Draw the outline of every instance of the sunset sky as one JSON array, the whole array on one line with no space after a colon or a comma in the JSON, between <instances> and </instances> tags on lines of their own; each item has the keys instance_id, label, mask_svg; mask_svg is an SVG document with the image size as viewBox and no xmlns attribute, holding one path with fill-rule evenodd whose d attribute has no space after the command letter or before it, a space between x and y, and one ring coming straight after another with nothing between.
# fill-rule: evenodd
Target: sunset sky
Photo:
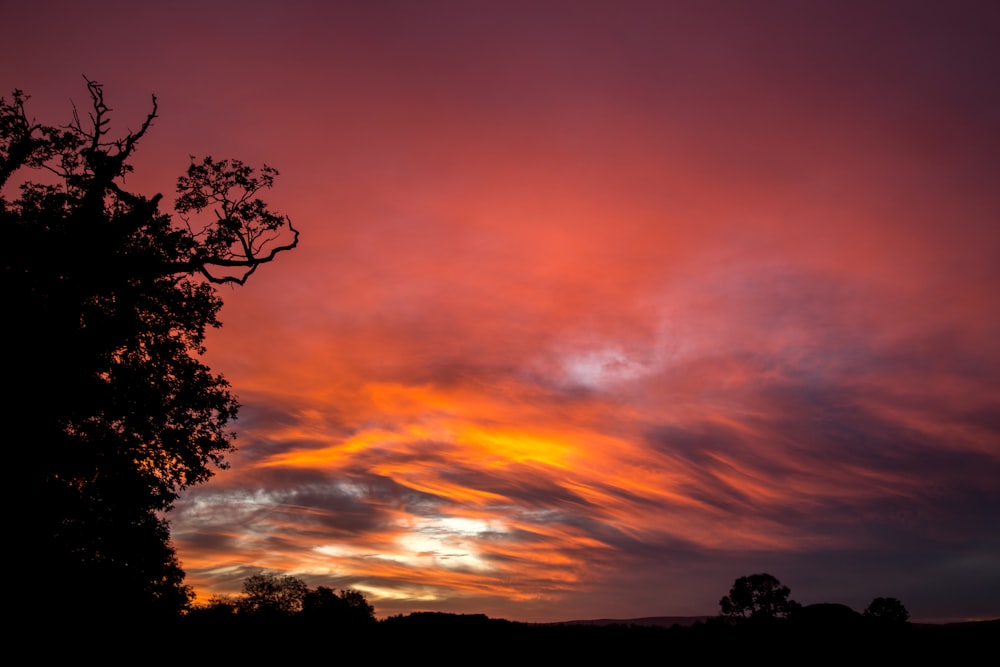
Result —
<instances>
[{"instance_id":1,"label":"sunset sky","mask_svg":"<svg viewBox=\"0 0 1000 667\"><path fill-rule=\"evenodd\" d=\"M139 127L156 94L160 114L136 155L130 189L169 200L190 155L238 158L282 172L267 200L301 229L301 247L257 272L245 288L223 288L222 328L210 334L205 362L228 378L242 405L231 468L186 493L168 517L180 559L200 597L237 592L245 577L263 570L295 574L311 584L362 590L381 616L417 610L476 612L523 621L713 614L736 577L757 572L775 574L801 603L840 602L861 610L876 596L898 597L917 620L1000 617L1000 3L967 1L371 0L352 2L105 2L0 1L0 94L23 88L38 121L64 124L89 102L83 75L101 82L119 133Z\"/></svg>"}]
</instances>

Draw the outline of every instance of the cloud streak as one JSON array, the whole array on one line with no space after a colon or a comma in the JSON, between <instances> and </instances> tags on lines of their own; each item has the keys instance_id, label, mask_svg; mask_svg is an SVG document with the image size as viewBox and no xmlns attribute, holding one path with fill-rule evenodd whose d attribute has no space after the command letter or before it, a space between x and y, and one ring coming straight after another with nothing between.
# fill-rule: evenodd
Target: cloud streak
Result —
<instances>
[{"instance_id":1,"label":"cloud streak","mask_svg":"<svg viewBox=\"0 0 1000 667\"><path fill-rule=\"evenodd\" d=\"M643 567L655 567L654 552L680 550L709 560L741 553L774 560L842 551L883 554L884 566L931 546L989 551L999 503L996 398L982 353L955 345L938 347L937 358L927 358L924 333L881 339L868 327L855 327L853 289L828 276L756 269L745 279L715 280L700 291L685 285L688 304L673 315L684 327L615 329L612 343L597 334L578 347L525 344L506 366L474 366L429 335L418 358L435 361L385 372L399 380L361 383L331 404L356 406L351 419L334 430L321 421L312 438L301 436L325 409L310 398L273 423L298 423L300 428L252 429L273 444L246 450L274 452L234 467L232 483L236 499L255 485L274 490L268 510L252 516L270 537L256 551L225 545L260 566L334 577L371 592L388 610L441 605L470 610L494 600L555 599L610 575L633 553L648 551ZM868 311L875 333L893 329ZM205 523L182 513L175 526ZM987 564L980 576L996 575Z\"/></svg>"}]
</instances>

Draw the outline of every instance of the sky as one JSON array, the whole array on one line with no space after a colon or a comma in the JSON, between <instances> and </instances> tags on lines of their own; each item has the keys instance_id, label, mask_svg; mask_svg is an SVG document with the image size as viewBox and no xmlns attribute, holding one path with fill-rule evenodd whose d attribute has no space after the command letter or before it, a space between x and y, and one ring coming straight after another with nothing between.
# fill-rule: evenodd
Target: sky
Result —
<instances>
[{"instance_id":1,"label":"sky","mask_svg":"<svg viewBox=\"0 0 1000 667\"><path fill-rule=\"evenodd\" d=\"M177 553L200 600L239 591L243 579L262 570L296 575L310 584L362 590L381 616L420 610L474 613L525 621L714 614L736 577L763 571L776 575L800 603L840 602L861 611L875 596L899 597L917 620L1000 618L1000 5L990 1L424 1L87 3L1 0L0 87L29 93L29 112L44 123L65 123L88 102L83 75L102 83L118 131L138 128L157 95L159 116L135 155L129 188L169 199L191 156L233 157L281 171L266 199L301 230L300 247L257 272L244 288L221 288L223 326L209 335L205 362L228 379L242 405L230 468L185 493L168 516Z\"/></svg>"}]
</instances>

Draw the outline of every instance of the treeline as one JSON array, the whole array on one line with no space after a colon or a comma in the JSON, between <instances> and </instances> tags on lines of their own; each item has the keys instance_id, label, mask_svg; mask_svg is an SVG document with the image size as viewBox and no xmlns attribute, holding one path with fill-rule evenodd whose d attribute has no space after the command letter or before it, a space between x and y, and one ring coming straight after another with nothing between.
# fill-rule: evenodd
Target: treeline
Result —
<instances>
[{"instance_id":1,"label":"treeline","mask_svg":"<svg viewBox=\"0 0 1000 667\"><path fill-rule=\"evenodd\" d=\"M877 597L861 612L839 603L801 605L792 599L790 589L769 573L740 576L719 603L719 616L700 621L667 627L632 624L524 623L474 614L419 612L376 620L375 610L360 591L311 588L295 577L262 573L246 579L240 596L216 598L188 612L181 620L178 636L205 641L223 631L233 642L219 648L219 659L237 657L256 661L312 655L332 643L340 653L372 660L376 663L438 657L451 662L517 661L529 664L579 662L589 664L596 661L614 664L743 660L756 655L775 665L835 660L852 662L922 660L934 655L953 664L993 646L1000 630L1000 622L942 626L911 624L904 603L893 597Z\"/></svg>"},{"instance_id":2,"label":"treeline","mask_svg":"<svg viewBox=\"0 0 1000 667\"><path fill-rule=\"evenodd\" d=\"M902 603L892 598L875 598L863 614L839 603L797 605L777 579L768 574L741 577L720 603L720 615L687 625L667 627L633 624L523 623L474 614L419 612L377 620L374 608L361 591L309 586L294 576L262 573L246 579L240 595L217 597L170 618L116 617L114 624L101 617L78 617L74 622L49 628L60 641L44 646L48 656L100 656L107 661L142 658L143 663L239 661L255 664L317 658L364 660L379 664L401 661L440 660L449 663L484 663L565 664L569 662L620 664L680 663L695 664L738 660L782 665L812 662L945 661L949 664L970 664L983 652L992 650L1000 633L1000 621L938 626L909 623Z\"/></svg>"},{"instance_id":3,"label":"treeline","mask_svg":"<svg viewBox=\"0 0 1000 667\"><path fill-rule=\"evenodd\" d=\"M206 604L189 607L186 615L195 617L220 618L230 616L270 620L295 617L354 626L362 626L375 622L375 609L360 591L350 589L342 590L338 593L331 588L323 586L311 589L300 579L294 576L269 573L260 573L244 580L242 594L236 597L222 596L213 597Z\"/></svg>"}]
</instances>

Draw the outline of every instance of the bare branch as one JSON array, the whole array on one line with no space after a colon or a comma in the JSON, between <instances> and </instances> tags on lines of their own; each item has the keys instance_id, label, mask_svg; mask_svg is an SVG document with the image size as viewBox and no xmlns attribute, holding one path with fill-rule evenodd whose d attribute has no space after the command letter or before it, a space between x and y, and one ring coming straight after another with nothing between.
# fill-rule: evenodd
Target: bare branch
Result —
<instances>
[{"instance_id":1,"label":"bare branch","mask_svg":"<svg viewBox=\"0 0 1000 667\"><path fill-rule=\"evenodd\" d=\"M165 276L197 273L213 284L244 284L261 264L272 262L278 254L298 247L299 232L287 217L271 211L259 195L272 187L278 171L266 164L258 170L238 160L214 160L209 157L198 161L193 158L187 173L178 180L178 198L174 206L183 224L178 228L184 238L175 257L160 266ZM159 195L148 198L127 191L120 180L132 168L127 162L158 116L157 96L152 95L152 107L137 130L128 132L121 138L110 138L110 108L106 102L101 84L84 77L91 102L86 122L74 104L71 124L56 129L30 123L23 107L26 96L16 90L13 102L0 101L0 117L4 142L0 144L0 186L22 165L45 169L63 178L66 190L78 213L84 217L97 215L111 207L129 213L129 219L139 226L158 215Z\"/></svg>"},{"instance_id":2,"label":"bare branch","mask_svg":"<svg viewBox=\"0 0 1000 667\"><path fill-rule=\"evenodd\" d=\"M256 170L237 160L216 161L208 157L199 162L193 159L186 175L178 179L178 197L175 207L187 226L192 229L190 216L211 208L214 220L192 234L201 241L187 268L200 273L209 281L216 284L234 283L242 285L256 270L259 264L271 262L279 253L296 248L300 235L287 217L270 212L266 203L255 196L263 190L272 187L277 170L265 165L261 170ZM291 239L282 244L278 240L289 235Z\"/></svg>"},{"instance_id":3,"label":"bare branch","mask_svg":"<svg viewBox=\"0 0 1000 667\"><path fill-rule=\"evenodd\" d=\"M292 235L292 241L286 244L272 247L265 256L257 256L250 254L245 258L238 260L228 260L220 258L206 260L197 270L212 283L218 284L235 283L243 286L246 281L256 270L260 265L273 261L279 253L297 248L299 240L299 231L294 228L290 220L286 218L288 228ZM211 274L210 267L227 268L248 268L241 276L216 276Z\"/></svg>"}]
</instances>

